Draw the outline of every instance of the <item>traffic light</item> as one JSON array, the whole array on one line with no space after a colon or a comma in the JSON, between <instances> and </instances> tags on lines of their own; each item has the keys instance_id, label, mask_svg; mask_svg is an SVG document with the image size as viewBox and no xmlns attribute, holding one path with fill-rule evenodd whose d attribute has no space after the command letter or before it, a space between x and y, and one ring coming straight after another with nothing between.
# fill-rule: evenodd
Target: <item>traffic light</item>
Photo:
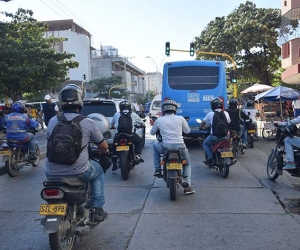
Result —
<instances>
[{"instance_id":1,"label":"traffic light","mask_svg":"<svg viewBox=\"0 0 300 250\"><path fill-rule=\"evenodd\" d=\"M230 82L233 83L237 83L236 71L235 70L231 70L233 71L230 71Z\"/></svg>"},{"instance_id":2,"label":"traffic light","mask_svg":"<svg viewBox=\"0 0 300 250\"><path fill-rule=\"evenodd\" d=\"M195 46L194 42L191 42L190 45L190 56L194 56L194 51L195 53L194 48L194 44Z\"/></svg>"},{"instance_id":3,"label":"traffic light","mask_svg":"<svg viewBox=\"0 0 300 250\"><path fill-rule=\"evenodd\" d=\"M86 80L86 74L83 74L83 80Z\"/></svg>"},{"instance_id":4,"label":"traffic light","mask_svg":"<svg viewBox=\"0 0 300 250\"><path fill-rule=\"evenodd\" d=\"M166 42L165 53L165 55L169 56L170 54L170 42Z\"/></svg>"}]
</instances>

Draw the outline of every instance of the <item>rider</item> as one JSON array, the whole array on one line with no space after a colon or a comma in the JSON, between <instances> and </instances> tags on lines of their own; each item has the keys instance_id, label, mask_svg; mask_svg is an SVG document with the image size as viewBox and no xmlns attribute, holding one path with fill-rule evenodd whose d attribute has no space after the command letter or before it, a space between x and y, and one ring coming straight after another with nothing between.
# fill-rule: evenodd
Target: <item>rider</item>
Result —
<instances>
[{"instance_id":1,"label":"rider","mask_svg":"<svg viewBox=\"0 0 300 250\"><path fill-rule=\"evenodd\" d=\"M144 162L144 160L141 156L143 145L143 138L142 138L136 133L135 132L135 127L134 125L138 124L141 126L145 126L144 122L136 113L131 111L132 109L132 104L128 100L124 100L119 103L119 107L120 111L115 113L112 119L111 123L111 127L115 127L116 129L116 133L118 133L118 122L121 115L120 112L127 114L129 112L131 112L132 124L133 124L132 130L132 134L134 138L133 140L135 147L135 160L136 164L138 164L142 162ZM112 157L113 166L112 171L114 171L118 169L117 164L117 156L115 150L115 146L113 149L114 151Z\"/></svg>"},{"instance_id":2,"label":"rider","mask_svg":"<svg viewBox=\"0 0 300 250\"><path fill-rule=\"evenodd\" d=\"M16 102L12 104L11 109L12 112L10 114L6 115L4 119L4 123L6 127L6 135L7 139L12 139L19 140L24 143L28 143L29 150L30 154L29 156L31 160L36 160L37 156L36 157L35 145L34 134L26 131L29 128L38 128L39 124L39 123L34 120L30 119L26 114L24 114L25 109L25 105L20 102Z\"/></svg>"},{"instance_id":3,"label":"rider","mask_svg":"<svg viewBox=\"0 0 300 250\"><path fill-rule=\"evenodd\" d=\"M238 104L238 100L235 98L231 98L229 101L229 108L225 110L228 112L231 121L229 126L230 130L233 130L239 133L241 130L241 122L242 122L246 119L250 119L249 118L244 112L241 112L241 110L237 108ZM242 138L242 143L244 148L246 149L247 147L247 130L243 129L242 130L243 131Z\"/></svg>"},{"instance_id":4,"label":"rider","mask_svg":"<svg viewBox=\"0 0 300 250\"><path fill-rule=\"evenodd\" d=\"M296 136L290 137L288 136L284 139L285 147L286 154L287 164L282 168L286 170L295 169L296 167L294 160L294 157L293 146L299 148L300 148L300 138ZM278 122L278 125L281 126L288 126L288 128L300 123L300 116L297 117L293 119L288 122Z\"/></svg>"},{"instance_id":5,"label":"rider","mask_svg":"<svg viewBox=\"0 0 300 250\"><path fill-rule=\"evenodd\" d=\"M248 100L247 103L246 107L242 110L245 114L249 116L252 121L252 122L254 125L255 130L255 134L256 140L258 140L257 127L256 119L255 119L258 115L259 117L259 112L258 110L254 108L254 101L252 100ZM246 125L243 132L248 129L246 127Z\"/></svg>"},{"instance_id":6,"label":"rider","mask_svg":"<svg viewBox=\"0 0 300 250\"><path fill-rule=\"evenodd\" d=\"M154 165L155 169L154 176L161 176L160 155L165 153L167 149L174 148L179 148L184 150L184 157L187 162L183 167L184 180L190 185L186 188L184 188L184 194L191 194L196 191L191 187L191 164L189 155L188 150L183 140L182 131L187 134L191 131L186 120L181 116L175 115L178 107L176 102L172 100L165 100L162 106L162 110L165 115L157 119L154 124L150 131L150 135L155 135L157 131L160 131L162 142L155 141L153 145L153 155Z\"/></svg>"},{"instance_id":7,"label":"rider","mask_svg":"<svg viewBox=\"0 0 300 250\"><path fill-rule=\"evenodd\" d=\"M223 101L221 98L217 97L210 102L212 111L208 113L206 115L201 123L200 130L204 129L206 125L210 125L211 127L210 135L203 141L203 147L207 156L207 160L202 162L206 164L204 165L209 165L213 162L211 145L213 144L213 141L220 139L220 138L214 135L213 132L212 128L213 122L214 112L221 112L223 108ZM229 115L227 111L224 111L228 124L230 124L231 120Z\"/></svg>"},{"instance_id":8,"label":"rider","mask_svg":"<svg viewBox=\"0 0 300 250\"><path fill-rule=\"evenodd\" d=\"M46 170L45 168L46 177L72 175L77 176L82 181L90 181L91 189L91 195L90 206L95 209L95 220L102 221L106 218L107 212L102 208L105 202L104 191L104 171L98 162L89 159L88 147L84 147L79 157L73 165L65 165L51 162L46 158ZM83 106L83 92L76 84L68 84L60 91L59 98L60 103L63 113L67 120L71 120L79 114ZM80 125L82 130L82 145L86 145L92 140L98 147L98 148L102 155L108 152L108 146L94 120L86 118L80 121ZM57 116L55 116L50 119L47 129L47 139L49 139L52 132L58 121Z\"/></svg>"}]
</instances>

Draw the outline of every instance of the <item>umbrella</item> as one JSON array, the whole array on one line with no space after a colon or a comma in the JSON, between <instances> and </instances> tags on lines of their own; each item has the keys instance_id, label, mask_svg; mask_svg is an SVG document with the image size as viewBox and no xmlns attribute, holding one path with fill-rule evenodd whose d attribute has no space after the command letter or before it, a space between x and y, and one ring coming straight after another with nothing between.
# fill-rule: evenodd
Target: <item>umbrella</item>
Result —
<instances>
[{"instance_id":1,"label":"umbrella","mask_svg":"<svg viewBox=\"0 0 300 250\"><path fill-rule=\"evenodd\" d=\"M289 101L296 100L300 94L299 92L291 88L286 87L282 86L278 86L278 87L268 90L255 96L255 100L258 100L262 98L264 101L269 102L274 102L278 101L280 102L281 114L282 117L282 101Z\"/></svg>"},{"instance_id":2,"label":"umbrella","mask_svg":"<svg viewBox=\"0 0 300 250\"><path fill-rule=\"evenodd\" d=\"M272 89L273 87L268 85L260 84L257 83L248 88L240 92L244 94L247 93L256 93L261 92Z\"/></svg>"}]
</instances>

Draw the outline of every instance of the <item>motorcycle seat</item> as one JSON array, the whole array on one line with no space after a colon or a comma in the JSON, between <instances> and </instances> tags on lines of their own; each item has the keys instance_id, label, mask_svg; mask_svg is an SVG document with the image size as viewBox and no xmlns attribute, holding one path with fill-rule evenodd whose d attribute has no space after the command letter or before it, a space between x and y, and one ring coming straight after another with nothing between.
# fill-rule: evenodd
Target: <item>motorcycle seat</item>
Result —
<instances>
[{"instance_id":1,"label":"motorcycle seat","mask_svg":"<svg viewBox=\"0 0 300 250\"><path fill-rule=\"evenodd\" d=\"M8 145L14 144L15 146L15 144L18 145L22 145L25 143L20 140L12 139L8 139L7 142Z\"/></svg>"},{"instance_id":2,"label":"motorcycle seat","mask_svg":"<svg viewBox=\"0 0 300 250\"><path fill-rule=\"evenodd\" d=\"M54 176L49 178L45 181L43 183L45 187L50 186L57 185L61 185L65 184L71 186L85 186L85 182L81 181L77 175L71 175L69 176Z\"/></svg>"}]
</instances>

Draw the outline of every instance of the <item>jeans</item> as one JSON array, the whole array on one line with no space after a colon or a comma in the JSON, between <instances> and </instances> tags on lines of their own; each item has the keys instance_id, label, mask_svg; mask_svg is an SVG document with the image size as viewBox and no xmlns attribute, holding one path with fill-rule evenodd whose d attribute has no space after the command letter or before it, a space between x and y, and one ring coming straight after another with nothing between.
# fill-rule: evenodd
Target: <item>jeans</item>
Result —
<instances>
[{"instance_id":1,"label":"jeans","mask_svg":"<svg viewBox=\"0 0 300 250\"><path fill-rule=\"evenodd\" d=\"M31 133L27 133L27 135L26 139L22 140L23 143L28 143L29 151L30 153L34 153L36 152L35 149L35 142L34 135Z\"/></svg>"},{"instance_id":2,"label":"jeans","mask_svg":"<svg viewBox=\"0 0 300 250\"><path fill-rule=\"evenodd\" d=\"M81 174L78 175L78 177L81 181L86 182L90 181L91 191L91 196L90 203L91 207L98 208L102 208L105 202L104 191L104 172L102 168L98 162L91 160L89 160L89 169ZM53 177L55 176L51 176L46 173L47 178Z\"/></svg>"},{"instance_id":3,"label":"jeans","mask_svg":"<svg viewBox=\"0 0 300 250\"><path fill-rule=\"evenodd\" d=\"M247 140L248 130L245 125L241 125L241 130L240 130L242 133L242 143L247 145Z\"/></svg>"},{"instance_id":4,"label":"jeans","mask_svg":"<svg viewBox=\"0 0 300 250\"><path fill-rule=\"evenodd\" d=\"M160 160L160 154L164 154L168 149L183 149L184 156L183 154L183 156L187 162L183 167L183 176L188 176L182 179L184 179L190 186L191 182L191 166L189 154L187 149L184 143L176 144L171 144L155 141L153 145L153 152L154 166L156 170L160 170L161 169Z\"/></svg>"},{"instance_id":5,"label":"jeans","mask_svg":"<svg viewBox=\"0 0 300 250\"><path fill-rule=\"evenodd\" d=\"M208 159L211 158L212 158L212 151L211 146L213 143L213 141L220 139L220 138L212 134L210 134L203 142L203 146L204 150L207 155Z\"/></svg>"},{"instance_id":6,"label":"jeans","mask_svg":"<svg viewBox=\"0 0 300 250\"><path fill-rule=\"evenodd\" d=\"M286 155L286 158L288 162L294 162L294 159L293 146L300 148L300 138L295 136L293 138L289 137L287 137L284 139Z\"/></svg>"}]
</instances>

